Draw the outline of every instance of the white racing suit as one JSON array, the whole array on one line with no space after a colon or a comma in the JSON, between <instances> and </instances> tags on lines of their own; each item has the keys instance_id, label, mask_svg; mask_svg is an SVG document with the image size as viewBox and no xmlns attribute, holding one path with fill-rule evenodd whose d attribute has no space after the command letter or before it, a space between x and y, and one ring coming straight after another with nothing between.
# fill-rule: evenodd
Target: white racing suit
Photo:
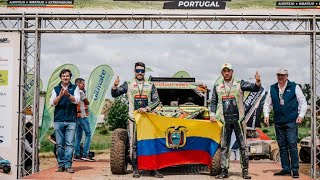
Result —
<instances>
[{"instance_id":1,"label":"white racing suit","mask_svg":"<svg viewBox=\"0 0 320 180\"><path fill-rule=\"evenodd\" d=\"M246 146L246 122L244 120L243 91L259 91L260 87L255 84L233 78L228 86L224 81L224 78L221 76L215 83L213 90L212 98L210 106L210 110L217 120L221 121L223 124L221 136L221 169L229 169L229 153L231 137L233 131L235 131L236 138L240 148L240 157L242 169L248 169L248 162L249 162L247 149Z\"/></svg>"},{"instance_id":2,"label":"white racing suit","mask_svg":"<svg viewBox=\"0 0 320 180\"><path fill-rule=\"evenodd\" d=\"M130 154L133 168L137 170L137 144L136 129L136 125L134 121L134 111L140 108L144 108L148 107L152 110L156 108L159 104L160 102L159 97L157 91L155 87L152 82L146 81L139 81L135 79L134 80L126 82L124 82L121 86L116 89L112 89L111 92L112 97L117 97L123 94L126 94L128 98L129 104L129 117L128 126L130 141Z\"/></svg>"}]
</instances>

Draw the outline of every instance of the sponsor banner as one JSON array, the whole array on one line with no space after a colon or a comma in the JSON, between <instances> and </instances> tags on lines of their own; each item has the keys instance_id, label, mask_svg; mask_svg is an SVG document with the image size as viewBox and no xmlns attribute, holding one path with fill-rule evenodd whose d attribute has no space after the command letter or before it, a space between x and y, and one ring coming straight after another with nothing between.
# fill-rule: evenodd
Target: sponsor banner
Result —
<instances>
[{"instance_id":1,"label":"sponsor banner","mask_svg":"<svg viewBox=\"0 0 320 180\"><path fill-rule=\"evenodd\" d=\"M0 179L12 180L17 178L18 156L18 141L17 141L19 134L18 130L19 128L18 119L19 117L17 112L19 112L19 84L20 74L16 72L20 72L20 63L19 59L20 51L20 36L18 32L4 32L0 34L0 115L0 160L1 164L0 169Z\"/></svg>"},{"instance_id":2,"label":"sponsor banner","mask_svg":"<svg viewBox=\"0 0 320 180\"><path fill-rule=\"evenodd\" d=\"M175 0L177 1L165 2L165 4L164 2L163 9L225 9L226 5L226 2L219 0Z\"/></svg>"},{"instance_id":3,"label":"sponsor banner","mask_svg":"<svg viewBox=\"0 0 320 180\"><path fill-rule=\"evenodd\" d=\"M78 69L75 65L71 64L64 64L57 68L52 74L48 82L48 84L45 99L44 107L43 112L42 121L40 129L40 138L39 142L41 142L43 140L44 136L51 125L52 125L54 116L54 106L53 108L50 104L50 100L53 88L58 85L61 81L59 75L62 69L69 69L71 72L72 73L71 82L74 83L74 80L79 77L80 73Z\"/></svg>"},{"instance_id":4,"label":"sponsor banner","mask_svg":"<svg viewBox=\"0 0 320 180\"><path fill-rule=\"evenodd\" d=\"M262 86L258 92L250 92L247 97L246 97L244 102L245 116L245 120L247 124L247 128L250 129L255 129L256 125L260 126L261 119L260 118L262 111L263 107L263 103L264 101L260 101L263 99L264 100L265 96L265 91L263 87Z\"/></svg>"},{"instance_id":5,"label":"sponsor banner","mask_svg":"<svg viewBox=\"0 0 320 180\"><path fill-rule=\"evenodd\" d=\"M191 120L193 121L178 118L166 117L148 113L135 113L135 119L137 126L137 138L138 168L144 170L154 170L176 165L189 164L205 164L209 166L211 165L211 157L213 157L220 143L221 129L221 123L212 123L208 121L198 120Z\"/></svg>"},{"instance_id":6,"label":"sponsor banner","mask_svg":"<svg viewBox=\"0 0 320 180\"><path fill-rule=\"evenodd\" d=\"M114 74L114 73L111 67L107 65L100 65L93 70L87 82L86 86L88 87L87 92L87 96L89 103L89 116L90 128L93 136L96 126L99 115L100 115L103 108L111 80L113 78Z\"/></svg>"},{"instance_id":7,"label":"sponsor banner","mask_svg":"<svg viewBox=\"0 0 320 180\"><path fill-rule=\"evenodd\" d=\"M320 9L320 2L318 1L277 1L276 4L276 8L279 9Z\"/></svg>"},{"instance_id":8,"label":"sponsor banner","mask_svg":"<svg viewBox=\"0 0 320 180\"><path fill-rule=\"evenodd\" d=\"M7 7L15 7L13 8L21 7L25 8L26 7L33 7L40 8L38 7L45 8L73 8L74 0L8 0L7 5Z\"/></svg>"}]
</instances>

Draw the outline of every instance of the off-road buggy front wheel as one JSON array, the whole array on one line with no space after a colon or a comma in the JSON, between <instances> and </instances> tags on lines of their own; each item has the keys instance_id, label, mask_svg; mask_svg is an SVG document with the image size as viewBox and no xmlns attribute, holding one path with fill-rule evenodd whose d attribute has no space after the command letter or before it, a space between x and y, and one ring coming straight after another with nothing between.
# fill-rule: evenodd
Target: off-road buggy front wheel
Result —
<instances>
[{"instance_id":1,"label":"off-road buggy front wheel","mask_svg":"<svg viewBox=\"0 0 320 180\"><path fill-rule=\"evenodd\" d=\"M273 149L271 152L271 156L272 160L277 161L275 162L280 162L280 154L279 149Z\"/></svg>"},{"instance_id":2,"label":"off-road buggy front wheel","mask_svg":"<svg viewBox=\"0 0 320 180\"><path fill-rule=\"evenodd\" d=\"M301 148L299 152L299 156L301 161L305 163L310 163L311 161L310 154L307 152L308 151L303 148Z\"/></svg>"},{"instance_id":3,"label":"off-road buggy front wheel","mask_svg":"<svg viewBox=\"0 0 320 180\"><path fill-rule=\"evenodd\" d=\"M212 158L211 164L210 173L211 176L215 176L219 174L220 174L221 170L221 163L220 156L221 152L220 147L219 147L216 152Z\"/></svg>"},{"instance_id":4,"label":"off-road buggy front wheel","mask_svg":"<svg viewBox=\"0 0 320 180\"><path fill-rule=\"evenodd\" d=\"M10 173L11 169L11 167L6 165L6 166L3 167L3 172L7 174Z\"/></svg>"},{"instance_id":5,"label":"off-road buggy front wheel","mask_svg":"<svg viewBox=\"0 0 320 180\"><path fill-rule=\"evenodd\" d=\"M128 138L128 134L127 130L123 129L117 129L113 131L111 141L110 158L110 162L111 172L114 174L126 174L127 172L128 159L129 153L128 148L129 150L128 144L129 140Z\"/></svg>"}]
</instances>

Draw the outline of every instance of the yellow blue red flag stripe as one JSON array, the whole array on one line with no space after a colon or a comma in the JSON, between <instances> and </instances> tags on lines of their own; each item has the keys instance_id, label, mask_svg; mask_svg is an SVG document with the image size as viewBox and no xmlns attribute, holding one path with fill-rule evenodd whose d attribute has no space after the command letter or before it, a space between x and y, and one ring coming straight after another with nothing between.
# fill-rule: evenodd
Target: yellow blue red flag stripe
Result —
<instances>
[{"instance_id":1,"label":"yellow blue red flag stripe","mask_svg":"<svg viewBox=\"0 0 320 180\"><path fill-rule=\"evenodd\" d=\"M220 142L221 124L211 122L204 120L192 120L173 118L160 116L148 113L136 113L135 118L137 125L137 143L138 165L138 169L151 170L160 169L169 166L194 163L203 164L210 166L212 158L218 147Z\"/></svg>"}]
</instances>

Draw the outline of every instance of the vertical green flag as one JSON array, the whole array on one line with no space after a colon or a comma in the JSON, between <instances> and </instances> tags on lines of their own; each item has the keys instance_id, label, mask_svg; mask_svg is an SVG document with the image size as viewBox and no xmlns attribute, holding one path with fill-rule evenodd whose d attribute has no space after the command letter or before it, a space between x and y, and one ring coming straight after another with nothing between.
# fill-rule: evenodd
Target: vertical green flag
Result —
<instances>
[{"instance_id":1,"label":"vertical green flag","mask_svg":"<svg viewBox=\"0 0 320 180\"><path fill-rule=\"evenodd\" d=\"M87 97L89 101L89 110L90 114L89 116L90 128L93 136L97 124L97 120L103 108L109 87L111 81L114 75L114 73L111 67L107 65L100 65L93 70L87 82L87 88L88 86L87 93Z\"/></svg>"},{"instance_id":2,"label":"vertical green flag","mask_svg":"<svg viewBox=\"0 0 320 180\"><path fill-rule=\"evenodd\" d=\"M34 95L34 74L28 74L27 77L26 88L27 96L26 103L27 107L33 105ZM39 90L41 91L43 86L42 81L40 78L40 88Z\"/></svg>"},{"instance_id":3,"label":"vertical green flag","mask_svg":"<svg viewBox=\"0 0 320 180\"><path fill-rule=\"evenodd\" d=\"M53 121L54 115L54 106L53 108L50 104L50 100L53 88L59 84L61 80L59 76L60 73L62 69L69 69L72 73L71 82L74 83L74 80L79 77L80 73L78 69L75 65L71 64L66 64L59 66L52 74L48 82L48 84L45 98L45 102L43 112L42 121L40 129L40 138L39 142L41 142L43 139L45 134L51 125Z\"/></svg>"}]
</instances>

